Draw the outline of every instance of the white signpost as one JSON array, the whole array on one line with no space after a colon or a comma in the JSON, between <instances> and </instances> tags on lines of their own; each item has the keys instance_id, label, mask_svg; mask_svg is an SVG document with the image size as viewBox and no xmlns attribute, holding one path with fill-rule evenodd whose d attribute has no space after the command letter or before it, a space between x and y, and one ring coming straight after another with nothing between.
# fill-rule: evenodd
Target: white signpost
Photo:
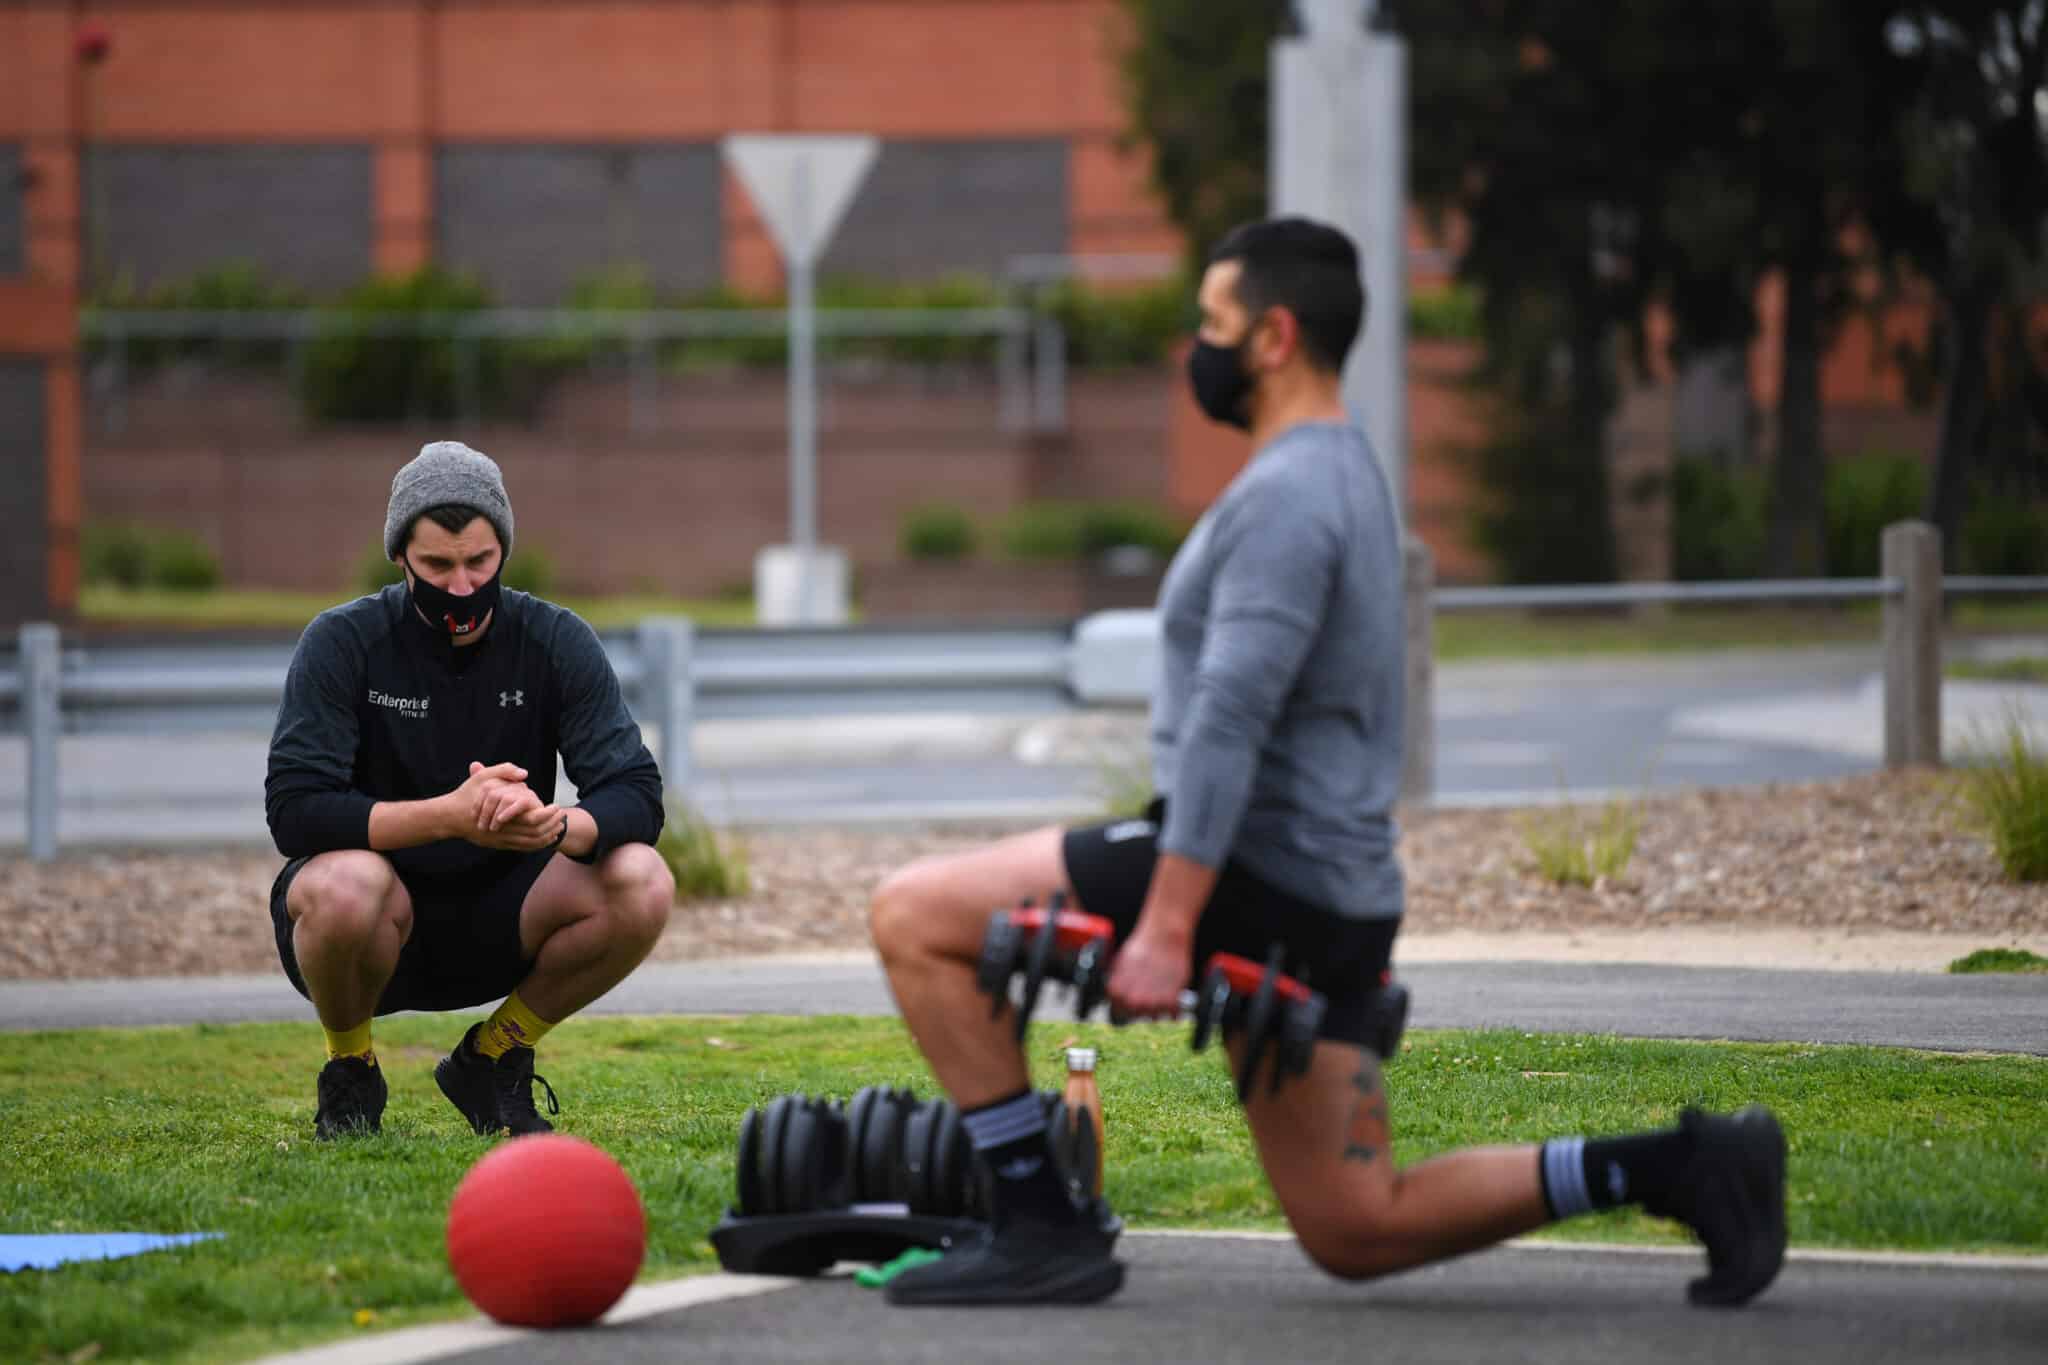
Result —
<instances>
[{"instance_id":1,"label":"white signpost","mask_svg":"<svg viewBox=\"0 0 2048 1365\"><path fill-rule=\"evenodd\" d=\"M816 393L814 268L880 150L877 139L867 136L805 135L734 135L723 140L724 156L742 181L776 244L788 278L789 330L789 429L791 545L766 547L756 556L756 617L761 625L842 624L848 619L848 574L844 554L821 550L817 543Z\"/></svg>"},{"instance_id":2,"label":"white signpost","mask_svg":"<svg viewBox=\"0 0 2048 1365\"><path fill-rule=\"evenodd\" d=\"M1398 513L1407 522L1406 299L1407 100L1408 76L1406 44L1394 34L1368 29L1375 0L1295 0L1305 37L1278 40L1271 49L1271 126L1269 208L1271 214L1308 216L1342 228L1358 246L1367 301L1367 325L1345 368L1343 388L1347 407L1366 432L1389 478Z\"/></svg>"}]
</instances>

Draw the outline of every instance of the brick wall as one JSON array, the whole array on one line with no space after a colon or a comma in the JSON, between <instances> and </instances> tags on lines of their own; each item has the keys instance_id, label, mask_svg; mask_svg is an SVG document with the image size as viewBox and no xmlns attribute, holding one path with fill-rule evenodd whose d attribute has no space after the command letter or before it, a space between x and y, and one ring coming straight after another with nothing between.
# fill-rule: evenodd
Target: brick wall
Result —
<instances>
[{"instance_id":1,"label":"brick wall","mask_svg":"<svg viewBox=\"0 0 2048 1365\"><path fill-rule=\"evenodd\" d=\"M115 145L89 151L82 171L87 256L104 280L130 279L139 287L188 278L198 271L231 263L247 263L316 292L333 292L362 280L372 266L372 161L369 147L357 145L175 145Z\"/></svg>"},{"instance_id":2,"label":"brick wall","mask_svg":"<svg viewBox=\"0 0 2048 1365\"><path fill-rule=\"evenodd\" d=\"M570 386L547 412L545 428L488 427L465 436L500 462L517 512L520 545L544 547L557 563L561 587L578 590L707 593L750 581L754 551L788 535L785 393L776 375L667 383L655 415L663 439L636 437L620 425L628 406L622 384L595 380ZM306 432L276 389L259 384L182 394L166 381L138 391L123 432L95 431L85 463L89 520L136 520L189 527L217 549L230 582L321 591L344 588L379 535L392 472L441 430ZM1109 416L1160 411L1166 404L1164 376L1138 374L1077 381L1075 433L1057 443L1007 437L998 430L998 393L990 383L955 379L942 387L898 381L828 385L823 404L819 461L821 534L865 565L894 560L902 515L920 502L953 502L988 520L1059 482L1045 467L1114 469L1122 489L1164 485L1164 424Z\"/></svg>"},{"instance_id":3,"label":"brick wall","mask_svg":"<svg viewBox=\"0 0 2048 1365\"><path fill-rule=\"evenodd\" d=\"M77 176L77 147L353 146L368 160L365 260L387 271L420 264L440 238L436 154L454 147L644 148L711 144L729 132L868 131L889 144L872 189L901 207L890 226L865 209L850 224L849 264L896 273L924 255L940 268L977 265L1006 250L1175 251L1178 242L1148 186L1143 155L1117 145L1123 128L1114 57L1118 0L648 0L566 4L539 0L301 0L291 5L254 5L232 0L134 0L75 7L0 7L0 143L33 130L54 136L39 152L67 182ZM743 284L771 283L775 269L758 221L720 195L725 277ZM111 57L88 71L74 66L70 32L81 17L102 24L114 39Z\"/></svg>"},{"instance_id":4,"label":"brick wall","mask_svg":"<svg viewBox=\"0 0 2048 1365\"><path fill-rule=\"evenodd\" d=\"M518 306L565 305L575 284L613 266L641 268L662 291L702 289L723 279L722 175L716 148L707 142L652 145L614 143L592 145L443 144L435 158L437 258L486 280L500 302Z\"/></svg>"}]
</instances>

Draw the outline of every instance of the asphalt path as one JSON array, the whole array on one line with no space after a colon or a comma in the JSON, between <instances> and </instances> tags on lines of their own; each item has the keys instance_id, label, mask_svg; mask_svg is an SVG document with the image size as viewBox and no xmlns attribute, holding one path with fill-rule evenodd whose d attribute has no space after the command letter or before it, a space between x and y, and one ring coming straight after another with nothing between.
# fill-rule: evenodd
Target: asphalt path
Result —
<instances>
[{"instance_id":1,"label":"asphalt path","mask_svg":"<svg viewBox=\"0 0 2048 1365\"><path fill-rule=\"evenodd\" d=\"M1404 1365L1510 1360L1539 1365L1783 1361L1812 1365L1941 1360L1946 1365L2039 1364L2048 1335L2048 1270L1795 1259L1765 1295L1740 1311L1702 1310L1684 1303L1684 1283L1703 1268L1697 1253L1504 1248L1360 1286L1335 1282L1311 1268L1291 1241L1127 1235L1118 1248L1128 1267L1125 1289L1099 1306L1064 1309L897 1309L844 1276L805 1281L781 1290L583 1331L524 1335L497 1346L445 1358L469 1365L550 1365L554 1362L842 1362L1133 1362L1399 1361Z\"/></svg>"},{"instance_id":2,"label":"asphalt path","mask_svg":"<svg viewBox=\"0 0 2048 1365\"><path fill-rule=\"evenodd\" d=\"M1865 1044L1946 1050L2048 1054L2048 977L1519 962L1418 962L1398 967L1414 995L1409 1025L1419 1028L1503 1028L1648 1037ZM643 968L590 1008L595 1014L892 1014L895 1009L878 967L870 955L655 964ZM279 974L232 977L0 982L0 1030L45 1029L311 1019L311 1010ZM1055 987L1041 1005L1040 1019L1062 1018L1067 1006Z\"/></svg>"},{"instance_id":3,"label":"asphalt path","mask_svg":"<svg viewBox=\"0 0 2048 1365\"><path fill-rule=\"evenodd\" d=\"M1438 676L1435 731L1437 800L1447 804L1504 804L1662 789L1816 780L1875 770L1881 762L1881 694L1875 686L1875 651L1833 648L1692 656L1445 666ZM903 823L930 820L1059 821L1099 812L1104 794L1103 762L1070 746L1037 760L1025 755L1019 737L1054 714L996 713L772 717L702 721L693 736L697 767L690 798L720 823L750 825ZM243 716L234 729L201 733L68 735L59 744L59 838L66 846L266 844L261 797L268 733ZM1951 749L2015 703L2048 719L2048 689L1950 684L1943 693ZM27 753L20 735L0 735L0 849L25 840Z\"/></svg>"}]
</instances>

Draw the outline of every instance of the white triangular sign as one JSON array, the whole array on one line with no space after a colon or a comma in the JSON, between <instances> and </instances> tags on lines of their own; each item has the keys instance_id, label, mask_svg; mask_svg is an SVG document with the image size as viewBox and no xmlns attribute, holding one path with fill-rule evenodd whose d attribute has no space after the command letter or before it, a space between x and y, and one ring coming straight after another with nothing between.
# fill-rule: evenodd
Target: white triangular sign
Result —
<instances>
[{"instance_id":1,"label":"white triangular sign","mask_svg":"<svg viewBox=\"0 0 2048 1365\"><path fill-rule=\"evenodd\" d=\"M879 151L879 140L870 136L804 135L735 135L723 139L725 157L738 173L789 266L808 267L822 254Z\"/></svg>"}]
</instances>

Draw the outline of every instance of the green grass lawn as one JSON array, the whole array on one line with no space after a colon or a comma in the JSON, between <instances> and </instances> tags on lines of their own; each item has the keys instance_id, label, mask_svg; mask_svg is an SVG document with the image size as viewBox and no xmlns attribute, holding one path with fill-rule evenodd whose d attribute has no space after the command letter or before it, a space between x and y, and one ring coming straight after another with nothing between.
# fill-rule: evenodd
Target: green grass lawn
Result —
<instances>
[{"instance_id":1,"label":"green grass lawn","mask_svg":"<svg viewBox=\"0 0 2048 1365\"><path fill-rule=\"evenodd\" d=\"M2010 973L2031 974L2048 974L2048 959L2024 949L1992 948L1978 950L1949 964L1947 971L1956 974Z\"/></svg>"},{"instance_id":2,"label":"green grass lawn","mask_svg":"<svg viewBox=\"0 0 2048 1365\"><path fill-rule=\"evenodd\" d=\"M1961 679L2034 684L2048 684L2048 657L2022 657L1999 660L1981 661L1961 661L1948 665L1944 670L1947 677Z\"/></svg>"},{"instance_id":3,"label":"green grass lawn","mask_svg":"<svg viewBox=\"0 0 2048 1365\"><path fill-rule=\"evenodd\" d=\"M1682 609L1652 615L1530 612L1440 613L1436 619L1438 657L1445 660L1510 657L1546 657L1592 653L1653 653L1738 647L1767 647L1838 643L1877 645L1880 625L1877 605L1863 602L1839 607ZM94 624L162 628L301 629L316 613L353 594L298 593L249 589L188 593L89 586L81 594L80 616ZM630 595L593 598L566 596L559 599L601 630L627 629L649 615L684 615L707 627L753 625L750 601ZM1959 602L1948 625L1954 634L1991 635L2048 631L2048 600Z\"/></svg>"},{"instance_id":4,"label":"green grass lawn","mask_svg":"<svg viewBox=\"0 0 2048 1365\"><path fill-rule=\"evenodd\" d=\"M226 589L195 593L150 589L134 590L91 584L81 590L79 616L92 624L173 629L301 629L322 610L355 597L355 593L309 593L256 589ZM649 616L686 616L703 626L752 626L755 617L750 599L690 599L647 594L588 598L570 595L550 599L574 610L598 630L628 629Z\"/></svg>"},{"instance_id":5,"label":"green grass lawn","mask_svg":"<svg viewBox=\"0 0 2048 1365\"><path fill-rule=\"evenodd\" d=\"M1882 613L1878 603L1862 602L1828 606L1726 606L1674 608L1658 612L1439 612L1435 620L1438 658L1449 660L1494 657L1544 657L1585 653L1659 653L1745 647L1792 647L1823 644L1878 644ZM2048 630L2048 600L2031 598L1958 601L1947 624L1950 635L2024 634Z\"/></svg>"},{"instance_id":6,"label":"green grass lawn","mask_svg":"<svg viewBox=\"0 0 2048 1365\"><path fill-rule=\"evenodd\" d=\"M309 1138L319 1033L307 1024L10 1035L0 1054L0 1226L11 1232L221 1231L224 1240L118 1261L0 1276L0 1337L19 1358L64 1357L97 1346L99 1359L231 1360L357 1331L465 1313L443 1252L443 1217L456 1182L490 1144L470 1133L433 1087L429 1070L467 1021L409 1016L377 1025L393 1094L382 1137L319 1145ZM1777 1109L1790 1136L1790 1237L1801 1246L2048 1251L2048 1060L1782 1045L1709 1045L1547 1035L1424 1032L1389 1070L1398 1157L1405 1164L1456 1145L1666 1125L1687 1102L1722 1108L1760 1099ZM541 1067L564 1099L563 1127L611 1150L634 1177L650 1213L646 1279L715 1266L705 1235L731 1198L734 1139L744 1109L788 1090L845 1098L869 1082L931 1086L898 1021L883 1019L582 1019L548 1038ZM1190 1055L1182 1028L1073 1026L1058 1027L1099 1047L1108 1131L1108 1196L1134 1227L1274 1228L1280 1220L1253 1160L1219 1053ZM1673 1226L1624 1212L1573 1221L1557 1234L1582 1239L1676 1241ZM1052 1032L1040 1029L1040 1086L1059 1084Z\"/></svg>"}]
</instances>

